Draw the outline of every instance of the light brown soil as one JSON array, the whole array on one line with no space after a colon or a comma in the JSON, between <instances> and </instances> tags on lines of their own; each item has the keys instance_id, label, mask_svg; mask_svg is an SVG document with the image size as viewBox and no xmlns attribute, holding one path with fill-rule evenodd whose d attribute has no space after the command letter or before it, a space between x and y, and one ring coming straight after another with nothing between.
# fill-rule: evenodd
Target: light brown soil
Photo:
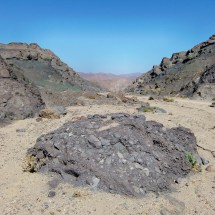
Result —
<instances>
[{"instance_id":1,"label":"light brown soil","mask_svg":"<svg viewBox=\"0 0 215 215\"><path fill-rule=\"evenodd\" d=\"M207 165L202 167L202 172L193 174L183 180L178 184L174 184L175 192L158 195L150 194L143 198L139 199L133 198L101 192L94 192L81 188L79 189L67 184L60 184L56 190L56 196L52 198L48 197L49 187L46 183L53 177L50 175L45 175L38 173L28 173L22 171L22 162L25 156L27 149L33 146L40 135L56 129L64 123L68 121L77 119L81 116L97 113L125 112L133 114L137 114L136 108L138 105L129 106L125 105L111 106L111 105L76 107L69 107L67 116L57 119L44 119L40 123L33 119L29 119L18 121L0 128L0 214L18 214L23 215L36 214L74 214L85 215L89 214L102 215L129 215L146 214L150 215L171 214L199 214L210 215L215 214L215 173L206 171L205 168L211 164L215 169L215 159L210 151L215 151L215 108L207 107L211 102L201 101L194 101L183 99L175 99L175 101L169 103L161 101L150 101L151 106L157 106L166 110L168 114L160 113L144 113L148 120L156 120L168 127L173 127L181 125L190 128L197 137L198 151L200 155L211 162ZM16 129L26 129L26 132L16 132ZM142 101L147 101L145 97L141 97ZM78 193L77 197L73 196Z\"/></svg>"}]
</instances>

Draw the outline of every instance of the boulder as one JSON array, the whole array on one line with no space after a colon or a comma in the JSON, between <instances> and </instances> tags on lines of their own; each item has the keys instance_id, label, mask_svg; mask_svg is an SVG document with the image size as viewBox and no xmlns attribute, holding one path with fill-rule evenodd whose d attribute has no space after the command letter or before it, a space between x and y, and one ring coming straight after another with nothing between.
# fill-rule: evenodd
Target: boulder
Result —
<instances>
[{"instance_id":1,"label":"boulder","mask_svg":"<svg viewBox=\"0 0 215 215\"><path fill-rule=\"evenodd\" d=\"M123 113L115 113L117 114L99 115L92 115L78 121L72 121L67 123L60 128L48 134L39 137L35 146L29 149L27 153L27 157L31 157L34 162L27 165L31 171L54 172L60 175L62 179L76 186L86 186L92 189L98 189L108 192L134 196L143 196L150 191L156 193L169 190L176 179L186 176L192 169L197 160L201 160L196 150L196 139L192 132L188 129L180 127L170 129L166 128L161 124L153 121L147 121L143 115L131 115Z\"/></svg>"},{"instance_id":2,"label":"boulder","mask_svg":"<svg viewBox=\"0 0 215 215\"><path fill-rule=\"evenodd\" d=\"M67 114L67 111L65 107L61 106L54 106L52 109L57 113L64 116Z\"/></svg>"},{"instance_id":3,"label":"boulder","mask_svg":"<svg viewBox=\"0 0 215 215\"><path fill-rule=\"evenodd\" d=\"M215 102L214 102L209 106L211 107L215 107Z\"/></svg>"}]
</instances>

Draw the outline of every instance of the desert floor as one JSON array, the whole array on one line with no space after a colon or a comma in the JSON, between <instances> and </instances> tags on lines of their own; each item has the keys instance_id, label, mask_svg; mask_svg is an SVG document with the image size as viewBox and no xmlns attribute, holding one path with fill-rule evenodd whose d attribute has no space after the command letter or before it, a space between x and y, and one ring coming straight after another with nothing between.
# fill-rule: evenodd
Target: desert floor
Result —
<instances>
[{"instance_id":1,"label":"desert floor","mask_svg":"<svg viewBox=\"0 0 215 215\"><path fill-rule=\"evenodd\" d=\"M67 184L60 184L56 189L56 196L52 197L48 197L49 189L47 182L51 180L52 175L45 175L38 173L30 173L22 171L22 162L25 157L27 149L33 146L40 135L54 130L66 122L71 120L75 120L76 116L84 116L90 114L100 113L123 112L134 114L138 114L135 108L140 105L123 105L113 106L109 105L68 107L68 114L60 119L49 120L48 118L38 123L35 119L29 119L17 121L0 128L0 214L19 214L23 215L36 214L73 214L86 215L90 214L103 215L132 215L143 214L156 215L193 214L210 215L215 214L215 158L210 151L215 151L215 108L209 107L210 101L197 101L185 99L175 99L175 102L150 101L151 106L157 106L165 109L168 113L144 113L147 119L159 121L168 127L183 126L190 128L194 133L197 139L198 146L198 151L201 156L210 161L208 165L202 166L202 172L191 174L186 178L181 180L179 184L174 184L175 191L171 193L166 193L158 195L153 194L149 194L145 197L140 199L106 193L97 191L97 192L90 191L83 188L75 188ZM25 132L16 132L16 129L25 129ZM211 164L211 171L204 170ZM146 97L140 97L141 100L147 101ZM78 191L80 195L74 196Z\"/></svg>"}]
</instances>

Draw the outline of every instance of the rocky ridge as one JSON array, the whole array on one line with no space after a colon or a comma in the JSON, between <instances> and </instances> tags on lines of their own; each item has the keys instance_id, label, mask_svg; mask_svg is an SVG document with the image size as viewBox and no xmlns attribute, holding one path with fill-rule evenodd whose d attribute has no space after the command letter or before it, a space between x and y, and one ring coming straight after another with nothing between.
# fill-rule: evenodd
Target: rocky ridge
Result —
<instances>
[{"instance_id":1,"label":"rocky ridge","mask_svg":"<svg viewBox=\"0 0 215 215\"><path fill-rule=\"evenodd\" d=\"M163 58L163 59L159 66L153 66L152 70L144 74L138 78L125 90L128 92L132 92L145 95L156 95L165 96L163 95L178 96L207 98L211 98L215 97L215 34L206 41L197 45L191 49L184 52L174 53L171 58Z\"/></svg>"},{"instance_id":2,"label":"rocky ridge","mask_svg":"<svg viewBox=\"0 0 215 215\"><path fill-rule=\"evenodd\" d=\"M43 49L38 45L34 43L29 44L23 43L10 43L8 44L0 44L0 54L5 61L12 67L18 77L21 73L27 79L31 82L40 87L53 89L54 90L61 91L69 89L70 90L79 90L100 91L102 88L82 78L71 68L66 64L61 61L53 52L47 49Z\"/></svg>"},{"instance_id":3,"label":"rocky ridge","mask_svg":"<svg viewBox=\"0 0 215 215\"><path fill-rule=\"evenodd\" d=\"M154 121L146 121L144 115L131 115L123 113L115 113L117 114L97 115L92 115L80 120L67 123L58 129L52 132L39 137L35 146L28 150L28 157L27 155L25 170L32 172L38 171L47 172L54 172L60 175L63 180L78 186L86 186L92 189L98 189L109 192L137 196L143 196L149 192L159 192L171 190L171 185L176 180L188 174L192 169L194 164L201 161L196 149L196 138L190 130L182 127L167 129L161 124ZM191 156L192 160L187 159L187 155Z\"/></svg>"}]
</instances>

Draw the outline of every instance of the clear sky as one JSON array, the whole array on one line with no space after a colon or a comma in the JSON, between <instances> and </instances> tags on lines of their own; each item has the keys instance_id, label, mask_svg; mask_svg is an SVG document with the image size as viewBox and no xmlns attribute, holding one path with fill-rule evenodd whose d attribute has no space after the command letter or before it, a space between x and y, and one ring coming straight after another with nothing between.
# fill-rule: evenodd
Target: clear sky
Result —
<instances>
[{"instance_id":1,"label":"clear sky","mask_svg":"<svg viewBox=\"0 0 215 215\"><path fill-rule=\"evenodd\" d=\"M215 0L160 0L104 0L37 0L33 1L27 0L12 0L8 1L0 0L0 43L19 42L24 42L28 43L35 42L44 48L52 49L60 58L78 72L106 72L122 74L123 73L142 73L148 71L155 64L159 64L163 57L171 57L172 52L177 52L189 49L201 42L206 40L213 34L215 34Z\"/></svg>"}]
</instances>

